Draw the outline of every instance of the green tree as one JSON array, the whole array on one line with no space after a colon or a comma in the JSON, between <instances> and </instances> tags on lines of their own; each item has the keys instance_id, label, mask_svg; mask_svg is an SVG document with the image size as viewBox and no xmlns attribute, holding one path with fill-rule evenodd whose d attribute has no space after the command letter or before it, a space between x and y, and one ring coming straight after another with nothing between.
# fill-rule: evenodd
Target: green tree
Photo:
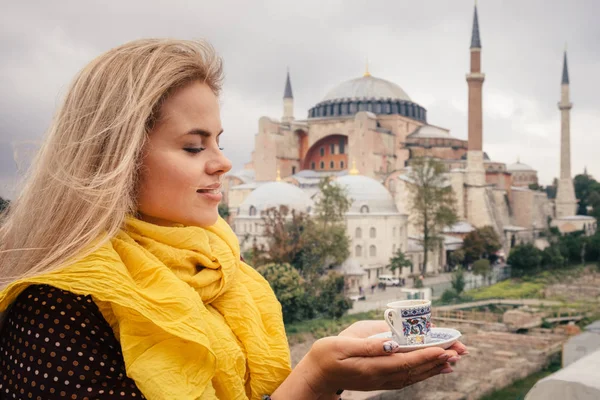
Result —
<instances>
[{"instance_id":1,"label":"green tree","mask_svg":"<svg viewBox=\"0 0 600 400\"><path fill-rule=\"evenodd\" d=\"M578 205L577 214L582 215L588 215L588 206L593 206L591 197L593 193L600 193L600 183L595 180L592 176L584 172L585 173L576 175L573 181L575 192L576 197L578 200Z\"/></svg>"},{"instance_id":2,"label":"green tree","mask_svg":"<svg viewBox=\"0 0 600 400\"><path fill-rule=\"evenodd\" d=\"M484 280L485 279L491 276L491 270L490 261L487 259L479 259L473 263L473 272L475 275L482 276Z\"/></svg>"},{"instance_id":3,"label":"green tree","mask_svg":"<svg viewBox=\"0 0 600 400\"><path fill-rule=\"evenodd\" d=\"M460 295L464 290L466 284L463 269L459 267L452 274L451 284L456 296L460 296Z\"/></svg>"},{"instance_id":4,"label":"green tree","mask_svg":"<svg viewBox=\"0 0 600 400\"><path fill-rule=\"evenodd\" d=\"M348 238L345 225L339 224L324 226L309 219L306 224L301 237L302 244L299 250L298 256L294 259L294 265L302 271L303 275L307 278L319 276L323 274L327 268L343 263L349 256L350 239Z\"/></svg>"},{"instance_id":5,"label":"green tree","mask_svg":"<svg viewBox=\"0 0 600 400\"><path fill-rule=\"evenodd\" d=\"M564 266L566 260L561 253L559 247L554 245L547 246L542 252L542 256L541 265L546 268L556 268Z\"/></svg>"},{"instance_id":6,"label":"green tree","mask_svg":"<svg viewBox=\"0 0 600 400\"><path fill-rule=\"evenodd\" d=\"M266 210L262 215L263 229L263 233L267 240L267 245L263 250L265 254L264 259L268 262L280 264L291 264L295 266L299 258L305 244L303 234L308 223L308 217L303 213L292 210L285 206L281 206L278 208L273 207ZM258 255L261 249L255 249L256 255Z\"/></svg>"},{"instance_id":7,"label":"green tree","mask_svg":"<svg viewBox=\"0 0 600 400\"><path fill-rule=\"evenodd\" d=\"M325 277L306 285L306 289L310 296L311 301L309 302L314 308L313 313L318 317L320 316L328 318L339 318L345 314L352 306L352 301L344 295L344 289L345 281L342 275L335 273L330 273Z\"/></svg>"},{"instance_id":8,"label":"green tree","mask_svg":"<svg viewBox=\"0 0 600 400\"><path fill-rule=\"evenodd\" d=\"M305 316L306 308L304 281L296 269L289 264L285 263L281 264L275 263L271 263L258 267L257 270L269 283L282 307L283 317L285 323L289 323L303 320Z\"/></svg>"},{"instance_id":9,"label":"green tree","mask_svg":"<svg viewBox=\"0 0 600 400\"><path fill-rule=\"evenodd\" d=\"M515 246L510 253L507 261L511 268L512 276L519 277L532 274L538 271L542 261L542 252L531 244L525 244L523 245Z\"/></svg>"},{"instance_id":10,"label":"green tree","mask_svg":"<svg viewBox=\"0 0 600 400\"><path fill-rule=\"evenodd\" d=\"M465 262L471 263L481 258L485 258L495 261L495 254L502 246L500 239L496 232L492 226L484 226L473 231L467 234L463 241L463 248L465 252Z\"/></svg>"},{"instance_id":11,"label":"green tree","mask_svg":"<svg viewBox=\"0 0 600 400\"><path fill-rule=\"evenodd\" d=\"M573 264L580 263L581 259L582 247L585 239L582 234L582 232L575 232L559 236L558 241L558 247L563 258L564 257L567 263Z\"/></svg>"},{"instance_id":12,"label":"green tree","mask_svg":"<svg viewBox=\"0 0 600 400\"><path fill-rule=\"evenodd\" d=\"M230 215L230 213L228 205L224 203L219 203L218 208L218 212L221 218L227 220Z\"/></svg>"},{"instance_id":13,"label":"green tree","mask_svg":"<svg viewBox=\"0 0 600 400\"><path fill-rule=\"evenodd\" d=\"M387 266L392 272L398 270L401 272L403 267L412 267L412 260L408 259L401 249L398 249L391 257Z\"/></svg>"},{"instance_id":14,"label":"green tree","mask_svg":"<svg viewBox=\"0 0 600 400\"><path fill-rule=\"evenodd\" d=\"M0 198L0 213L4 211L9 205L10 201L7 199L3 199L1 196Z\"/></svg>"},{"instance_id":15,"label":"green tree","mask_svg":"<svg viewBox=\"0 0 600 400\"><path fill-rule=\"evenodd\" d=\"M337 184L328 178L323 178L319 183L319 189L320 193L315 204L315 218L323 225L332 225L342 223L346 213L349 209L352 203L345 188Z\"/></svg>"},{"instance_id":16,"label":"green tree","mask_svg":"<svg viewBox=\"0 0 600 400\"><path fill-rule=\"evenodd\" d=\"M549 185L545 187L545 191L549 199L555 199L556 197L557 188L558 184L558 179L554 177L552 185Z\"/></svg>"},{"instance_id":17,"label":"green tree","mask_svg":"<svg viewBox=\"0 0 600 400\"><path fill-rule=\"evenodd\" d=\"M423 276L426 272L429 251L438 247L442 241L440 234L444 228L452 225L458 221L455 209L456 201L452 187L444 175L445 169L444 165L438 161L430 158L416 158L411 164L411 170L408 175L412 183L408 186L411 194L410 199L411 216L415 225L422 232L424 257L423 266Z\"/></svg>"},{"instance_id":18,"label":"green tree","mask_svg":"<svg viewBox=\"0 0 600 400\"><path fill-rule=\"evenodd\" d=\"M346 189L328 178L324 178L319 183L320 192L315 205L315 212L312 218L306 221L300 240L301 246L299 254L294 260L294 265L302 271L305 279L312 279L323 274L326 268L343 263L350 255L349 249L350 241L346 231L345 216L350 207L352 202L348 197Z\"/></svg>"},{"instance_id":19,"label":"green tree","mask_svg":"<svg viewBox=\"0 0 600 400\"><path fill-rule=\"evenodd\" d=\"M466 256L465 249L461 248L450 253L450 257L451 265L457 265L461 266L464 264Z\"/></svg>"}]
</instances>

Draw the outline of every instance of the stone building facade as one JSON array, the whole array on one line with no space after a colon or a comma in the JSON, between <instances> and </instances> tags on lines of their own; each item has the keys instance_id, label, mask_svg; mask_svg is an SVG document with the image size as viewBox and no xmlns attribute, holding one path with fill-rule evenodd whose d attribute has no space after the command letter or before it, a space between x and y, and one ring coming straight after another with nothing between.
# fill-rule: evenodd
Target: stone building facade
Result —
<instances>
[{"instance_id":1,"label":"stone building facade","mask_svg":"<svg viewBox=\"0 0 600 400\"><path fill-rule=\"evenodd\" d=\"M468 91L468 140L455 138L447 128L427 124L427 111L395 83L373 76L367 71L363 76L346 81L336 86L309 110L307 118L296 119L293 112L293 95L289 73L286 78L282 120L265 117L260 118L251 159L244 169L225 177L226 197L238 233L238 222L250 216L241 214L245 200L256 190L261 190L266 183L282 180L299 188L312 198L319 177L329 176L343 181L350 172L381 184L395 204L394 218L405 221L404 235L407 241L394 244L412 253L418 266L419 229L411 223L409 196L411 160L418 157L433 157L446 165L448 184L452 186L457 200L457 212L463 228L467 224L473 228L491 225L503 240L503 250L507 255L512 244L535 240L539 232L547 228L549 219L554 216L554 205L543 192L530 189L530 185L537 184L537 170L519 161L509 165L491 158L484 152L483 119L483 84L486 76L482 71L482 50L477 7L474 9L470 52L470 69L466 76ZM376 257L367 256L371 245L353 243L352 255L346 268L355 272L361 269L368 275L372 265L384 265L394 251L392 242L376 249ZM347 216L348 234L356 241L356 228L367 229L360 214ZM428 266L428 271L442 271L448 255L444 252L428 258L435 264ZM559 191L556 210L574 206L570 196L560 195L570 190L564 185ZM568 89L562 84L561 115L568 120ZM377 230L392 238L392 233L382 221ZM588 228L591 221L580 223L571 219L570 224ZM459 237L450 227L446 233L454 238ZM367 218L375 222L376 216L372 214ZM566 165L566 159L563 155L561 165ZM393 222L397 229L402 224ZM563 130L569 125L563 121Z\"/></svg>"}]
</instances>

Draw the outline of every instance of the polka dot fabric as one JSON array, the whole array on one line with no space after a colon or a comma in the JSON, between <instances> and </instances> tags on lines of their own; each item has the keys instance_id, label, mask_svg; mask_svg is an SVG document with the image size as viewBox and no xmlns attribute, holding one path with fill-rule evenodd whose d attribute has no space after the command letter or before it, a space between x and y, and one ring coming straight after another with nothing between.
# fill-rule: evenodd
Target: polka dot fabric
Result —
<instances>
[{"instance_id":1,"label":"polka dot fabric","mask_svg":"<svg viewBox=\"0 0 600 400\"><path fill-rule=\"evenodd\" d=\"M0 399L39 399L43 400L62 399L145 399L133 381L127 377L120 346L107 322L89 296L80 296L45 285L36 285L28 288L21 294L11 308L0 335Z\"/></svg>"}]
</instances>

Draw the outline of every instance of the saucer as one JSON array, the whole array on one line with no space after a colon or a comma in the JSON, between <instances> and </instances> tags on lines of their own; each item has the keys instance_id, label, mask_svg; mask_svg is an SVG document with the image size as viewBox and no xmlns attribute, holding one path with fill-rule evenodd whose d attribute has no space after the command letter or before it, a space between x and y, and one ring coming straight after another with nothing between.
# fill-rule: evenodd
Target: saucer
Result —
<instances>
[{"instance_id":1,"label":"saucer","mask_svg":"<svg viewBox=\"0 0 600 400\"><path fill-rule=\"evenodd\" d=\"M400 345L400 350L397 352L403 353L430 347L440 347L443 349L447 349L461 337L461 333L457 330L449 328L435 328L431 328L430 335L431 335L429 343L412 345ZM393 334L389 331L371 336L369 338L386 338L393 339Z\"/></svg>"}]
</instances>

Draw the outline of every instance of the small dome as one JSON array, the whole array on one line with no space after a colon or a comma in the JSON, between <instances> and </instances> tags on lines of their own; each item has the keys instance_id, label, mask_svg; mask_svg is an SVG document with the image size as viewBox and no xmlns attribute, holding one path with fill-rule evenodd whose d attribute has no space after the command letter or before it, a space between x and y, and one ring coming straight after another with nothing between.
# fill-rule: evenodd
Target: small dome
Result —
<instances>
[{"instance_id":1,"label":"small dome","mask_svg":"<svg viewBox=\"0 0 600 400\"><path fill-rule=\"evenodd\" d=\"M368 75L362 77L353 79L340 84L328 92L322 101L327 101L341 99L390 99L410 101L412 100L401 87L389 81Z\"/></svg>"},{"instance_id":2,"label":"small dome","mask_svg":"<svg viewBox=\"0 0 600 400\"><path fill-rule=\"evenodd\" d=\"M348 213L392 213L397 214L398 210L391 195L385 187L380 182L368 177L360 175L346 175L335 180L336 183L346 188L349 198L353 201Z\"/></svg>"},{"instance_id":3,"label":"small dome","mask_svg":"<svg viewBox=\"0 0 600 400\"><path fill-rule=\"evenodd\" d=\"M313 202L306 193L296 186L282 181L270 182L263 184L253 191L250 194L240 205L239 216L260 216L261 212L273 207L277 208L281 205L285 205L289 208L306 213L310 212L313 206Z\"/></svg>"},{"instance_id":4,"label":"small dome","mask_svg":"<svg viewBox=\"0 0 600 400\"><path fill-rule=\"evenodd\" d=\"M507 170L510 172L522 172L526 171L535 172L534 168L526 164L522 163L519 160L518 162L511 164L507 166Z\"/></svg>"}]
</instances>

